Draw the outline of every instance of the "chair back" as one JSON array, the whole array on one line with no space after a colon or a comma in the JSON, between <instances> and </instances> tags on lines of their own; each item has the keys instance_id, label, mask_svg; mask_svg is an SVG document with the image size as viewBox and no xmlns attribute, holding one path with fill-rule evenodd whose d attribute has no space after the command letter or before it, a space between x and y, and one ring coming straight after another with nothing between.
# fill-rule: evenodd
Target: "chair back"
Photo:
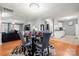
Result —
<instances>
[{"instance_id":1,"label":"chair back","mask_svg":"<svg viewBox=\"0 0 79 59\"><path fill-rule=\"evenodd\" d=\"M19 34L20 39L22 42L23 45L25 42L24 37L21 32L17 33Z\"/></svg>"},{"instance_id":2,"label":"chair back","mask_svg":"<svg viewBox=\"0 0 79 59\"><path fill-rule=\"evenodd\" d=\"M47 48L49 44L49 40L51 35L51 33L46 32L48 33L43 33L43 37L42 48L43 49Z\"/></svg>"}]
</instances>

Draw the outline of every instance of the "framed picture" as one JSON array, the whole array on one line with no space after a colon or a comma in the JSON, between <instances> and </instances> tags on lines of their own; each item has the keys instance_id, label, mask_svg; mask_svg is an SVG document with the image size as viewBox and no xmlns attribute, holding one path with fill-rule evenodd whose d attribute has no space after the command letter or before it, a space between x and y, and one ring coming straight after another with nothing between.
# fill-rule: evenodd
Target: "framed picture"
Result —
<instances>
[{"instance_id":1,"label":"framed picture","mask_svg":"<svg viewBox=\"0 0 79 59\"><path fill-rule=\"evenodd\" d=\"M26 24L28 25L25 25L24 30L30 31L28 30L30 30L30 24Z\"/></svg>"}]
</instances>

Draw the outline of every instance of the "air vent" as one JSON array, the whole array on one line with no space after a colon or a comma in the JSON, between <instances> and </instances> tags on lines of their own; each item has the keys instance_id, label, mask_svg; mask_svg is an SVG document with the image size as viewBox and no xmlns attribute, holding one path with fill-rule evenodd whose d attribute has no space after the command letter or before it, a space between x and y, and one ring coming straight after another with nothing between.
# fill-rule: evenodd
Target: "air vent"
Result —
<instances>
[{"instance_id":1,"label":"air vent","mask_svg":"<svg viewBox=\"0 0 79 59\"><path fill-rule=\"evenodd\" d=\"M5 12L6 11L13 12L13 10L7 8L3 8Z\"/></svg>"}]
</instances>

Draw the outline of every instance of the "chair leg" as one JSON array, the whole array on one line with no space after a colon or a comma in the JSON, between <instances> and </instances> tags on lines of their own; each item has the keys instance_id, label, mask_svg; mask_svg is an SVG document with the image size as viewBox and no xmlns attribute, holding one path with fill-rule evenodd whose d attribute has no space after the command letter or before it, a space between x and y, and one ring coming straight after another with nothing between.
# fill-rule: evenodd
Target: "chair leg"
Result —
<instances>
[{"instance_id":1,"label":"chair leg","mask_svg":"<svg viewBox=\"0 0 79 59\"><path fill-rule=\"evenodd\" d=\"M49 47L47 47L48 53L49 56Z\"/></svg>"}]
</instances>

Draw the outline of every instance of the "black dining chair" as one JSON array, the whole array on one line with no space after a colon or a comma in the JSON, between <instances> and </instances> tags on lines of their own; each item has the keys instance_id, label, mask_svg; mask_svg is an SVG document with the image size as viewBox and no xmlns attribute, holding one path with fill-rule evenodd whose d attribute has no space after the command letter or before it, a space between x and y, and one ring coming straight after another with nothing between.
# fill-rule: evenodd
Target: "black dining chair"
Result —
<instances>
[{"instance_id":1,"label":"black dining chair","mask_svg":"<svg viewBox=\"0 0 79 59\"><path fill-rule=\"evenodd\" d=\"M44 54L44 49L48 48L47 49L48 53L49 56L49 41L51 34L52 33L45 32L47 33L43 33L43 37L42 42L41 44L35 43L36 47L41 50L42 57Z\"/></svg>"}]
</instances>

